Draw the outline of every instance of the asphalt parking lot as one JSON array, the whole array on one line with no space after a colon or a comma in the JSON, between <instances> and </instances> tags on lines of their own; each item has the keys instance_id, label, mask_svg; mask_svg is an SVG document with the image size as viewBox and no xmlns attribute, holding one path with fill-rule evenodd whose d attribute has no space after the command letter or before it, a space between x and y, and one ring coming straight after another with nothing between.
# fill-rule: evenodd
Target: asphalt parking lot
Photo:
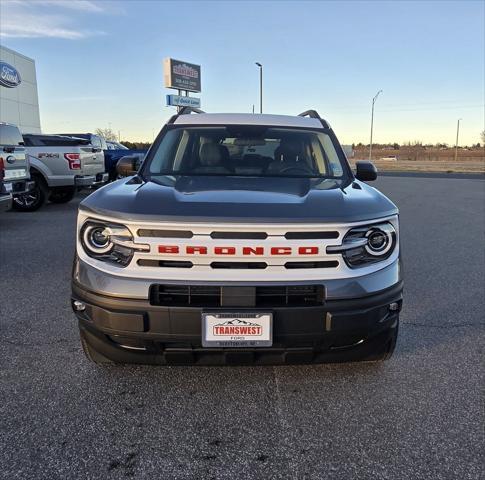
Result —
<instances>
[{"instance_id":1,"label":"asphalt parking lot","mask_svg":"<svg viewBox=\"0 0 485 480\"><path fill-rule=\"evenodd\" d=\"M224 479L234 478L257 479L478 479L484 477L483 344L485 265L485 180L472 178L385 177L375 184L400 206L405 272L405 300L398 346L394 357L387 363L274 367L152 367L136 366L98 367L87 362L82 353L75 321L69 305L71 267L77 201L64 205L48 205L36 213L6 213L0 219L0 478L70 479L81 478Z\"/></svg>"}]
</instances>

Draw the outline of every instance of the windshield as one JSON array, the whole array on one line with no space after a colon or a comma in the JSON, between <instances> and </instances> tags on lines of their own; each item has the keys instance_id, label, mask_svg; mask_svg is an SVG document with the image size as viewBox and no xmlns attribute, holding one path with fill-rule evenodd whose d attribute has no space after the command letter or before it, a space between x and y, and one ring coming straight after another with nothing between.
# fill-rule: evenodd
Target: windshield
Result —
<instances>
[{"instance_id":1,"label":"windshield","mask_svg":"<svg viewBox=\"0 0 485 480\"><path fill-rule=\"evenodd\" d=\"M205 175L216 176L234 176L326 178L343 178L345 170L329 134L321 131L285 128L275 128L260 126L227 126L225 127L177 127L169 129L155 147L143 171L143 176L176 175L201 176Z\"/></svg>"}]
</instances>

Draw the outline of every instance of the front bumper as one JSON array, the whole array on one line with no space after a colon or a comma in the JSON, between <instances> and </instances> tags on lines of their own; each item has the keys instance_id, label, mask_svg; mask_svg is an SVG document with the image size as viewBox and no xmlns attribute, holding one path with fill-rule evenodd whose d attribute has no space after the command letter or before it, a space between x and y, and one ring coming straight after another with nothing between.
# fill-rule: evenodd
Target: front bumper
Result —
<instances>
[{"instance_id":1,"label":"front bumper","mask_svg":"<svg viewBox=\"0 0 485 480\"><path fill-rule=\"evenodd\" d=\"M342 361L372 360L381 356L397 330L399 313L402 302L402 281L380 292L360 298L333 300L327 300L323 305L314 307L277 307L270 309L273 313L273 347L228 349L224 348L203 348L201 340L201 315L204 308L155 306L147 299L118 298L90 292L73 280L72 291L72 301L80 301L86 306L83 311L74 310L79 322L80 329L86 342L108 359L122 363L143 363L167 365L194 364L203 365L316 363ZM258 311L253 308L237 308L238 312ZM390 303L398 303L398 310L391 311L389 307ZM205 310L225 312L227 308ZM231 306L230 311L237 310Z\"/></svg>"},{"instance_id":2,"label":"front bumper","mask_svg":"<svg viewBox=\"0 0 485 480\"><path fill-rule=\"evenodd\" d=\"M27 193L34 188L36 182L29 180L14 180L16 181L6 182L4 185L7 191L11 193L13 196L20 195Z\"/></svg>"}]
</instances>

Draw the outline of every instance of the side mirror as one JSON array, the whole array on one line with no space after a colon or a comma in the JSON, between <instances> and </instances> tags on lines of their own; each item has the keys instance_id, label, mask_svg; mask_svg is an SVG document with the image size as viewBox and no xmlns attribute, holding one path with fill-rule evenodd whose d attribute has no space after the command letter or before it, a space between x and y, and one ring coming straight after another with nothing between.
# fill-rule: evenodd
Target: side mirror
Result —
<instances>
[{"instance_id":1,"label":"side mirror","mask_svg":"<svg viewBox=\"0 0 485 480\"><path fill-rule=\"evenodd\" d=\"M377 170L373 163L369 161L356 161L356 173L355 175L358 180L365 181L371 181L376 180L377 176Z\"/></svg>"},{"instance_id":2,"label":"side mirror","mask_svg":"<svg viewBox=\"0 0 485 480\"><path fill-rule=\"evenodd\" d=\"M134 155L130 156L125 156L120 158L117 163L116 168L117 173L120 177L124 177L129 176L136 174L138 169L140 165L140 160L139 156Z\"/></svg>"}]
</instances>

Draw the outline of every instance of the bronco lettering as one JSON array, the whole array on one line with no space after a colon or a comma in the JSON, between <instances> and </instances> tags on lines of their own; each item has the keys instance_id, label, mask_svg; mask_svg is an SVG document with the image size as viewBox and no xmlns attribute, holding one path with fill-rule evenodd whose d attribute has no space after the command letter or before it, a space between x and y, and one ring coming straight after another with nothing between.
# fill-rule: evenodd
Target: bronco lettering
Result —
<instances>
[{"instance_id":1,"label":"bronco lettering","mask_svg":"<svg viewBox=\"0 0 485 480\"><path fill-rule=\"evenodd\" d=\"M208 248L204 246L185 246L185 252L182 252L180 247L176 245L158 245L158 252L162 254L174 254L199 255L236 255L238 251L237 247L229 246L216 246L209 252ZM318 255L321 249L317 246L304 246L296 248L288 247L271 247L269 251L262 247L241 247L239 253L244 256L257 255L264 255L264 254L276 256L287 255L291 255L295 253L299 255Z\"/></svg>"}]
</instances>

